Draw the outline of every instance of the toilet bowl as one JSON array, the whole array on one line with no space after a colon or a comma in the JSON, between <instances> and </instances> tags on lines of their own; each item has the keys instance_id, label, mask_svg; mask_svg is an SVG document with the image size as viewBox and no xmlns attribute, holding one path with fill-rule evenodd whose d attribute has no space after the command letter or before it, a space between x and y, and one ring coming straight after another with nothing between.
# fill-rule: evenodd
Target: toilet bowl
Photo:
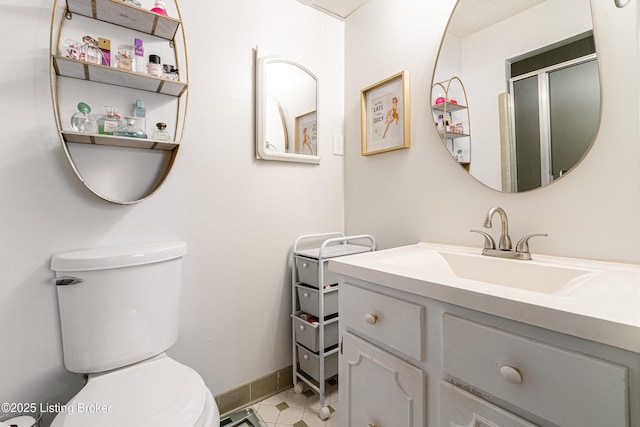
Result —
<instances>
[{"instance_id":1,"label":"toilet bowl","mask_svg":"<svg viewBox=\"0 0 640 427\"><path fill-rule=\"evenodd\" d=\"M206 387L200 376L192 369L164 355L157 358L103 374L90 375L86 385L67 404L63 405L50 427L111 427L115 426L158 427L162 426L219 427L219 413L211 392Z\"/></svg>"},{"instance_id":2,"label":"toilet bowl","mask_svg":"<svg viewBox=\"0 0 640 427\"><path fill-rule=\"evenodd\" d=\"M211 393L197 372L167 356L164 352L177 340L178 312L182 258L186 253L186 245L182 242L158 242L124 246L83 250L54 255L50 267L55 272L61 323L65 367L70 371L88 375L86 384L68 403L58 406L59 411L51 427L218 427L220 422L219 411Z\"/></svg>"}]
</instances>

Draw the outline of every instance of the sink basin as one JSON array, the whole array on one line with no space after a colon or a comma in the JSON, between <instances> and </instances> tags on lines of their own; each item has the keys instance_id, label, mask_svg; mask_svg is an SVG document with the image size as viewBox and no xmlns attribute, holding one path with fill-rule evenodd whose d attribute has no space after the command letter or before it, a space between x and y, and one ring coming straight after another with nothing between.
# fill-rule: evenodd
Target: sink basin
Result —
<instances>
[{"instance_id":1,"label":"sink basin","mask_svg":"<svg viewBox=\"0 0 640 427\"><path fill-rule=\"evenodd\" d=\"M595 275L598 271L573 267L538 262L506 259L484 256L479 254L450 252L423 248L422 250L412 252L388 258L379 262L386 264L411 269L420 270L439 279L447 276L548 294L560 294L570 291Z\"/></svg>"},{"instance_id":2,"label":"sink basin","mask_svg":"<svg viewBox=\"0 0 640 427\"><path fill-rule=\"evenodd\" d=\"M329 269L340 275L342 281L359 286L358 281L375 284L387 288L392 292L399 291L398 297L410 301L413 295L567 334L640 353L640 312L637 307L640 296L640 263L623 263L537 254L533 253L533 260L512 260L481 255L482 248L425 242L410 245L335 258L329 262Z\"/></svg>"},{"instance_id":3,"label":"sink basin","mask_svg":"<svg viewBox=\"0 0 640 427\"><path fill-rule=\"evenodd\" d=\"M594 271L568 267L542 264L529 261L512 260L488 257L479 255L471 255L440 252L456 277L497 284L510 287L551 294L569 290L596 274Z\"/></svg>"}]
</instances>

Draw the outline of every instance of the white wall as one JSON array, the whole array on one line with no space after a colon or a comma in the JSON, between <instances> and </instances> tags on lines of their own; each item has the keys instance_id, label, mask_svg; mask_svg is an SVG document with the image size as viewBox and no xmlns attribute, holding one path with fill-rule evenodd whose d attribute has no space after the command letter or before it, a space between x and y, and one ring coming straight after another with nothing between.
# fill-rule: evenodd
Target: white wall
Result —
<instances>
[{"instance_id":1,"label":"white wall","mask_svg":"<svg viewBox=\"0 0 640 427\"><path fill-rule=\"evenodd\" d=\"M184 144L169 179L157 194L135 206L110 205L89 193L75 177L65 159L56 133L49 88L48 51L51 0L4 0L0 24L7 41L4 51L10 63L0 77L3 154L0 158L0 194L3 200L0 212L0 270L4 277L0 292L0 402L64 402L81 387L80 379L63 368L56 295L48 262L53 253L81 248L144 241L178 239L187 241L189 253L185 258L181 334L170 354L199 371L215 394L290 365L290 280L287 255L294 240L300 234L343 229L343 158L331 155L331 136L343 130L344 53L343 49L344 23L291 0L249 0L222 2L181 1L190 61L190 100ZM301 61L317 74L321 83L319 137L324 153L321 166L254 160L254 48L259 44Z\"/></svg>"},{"instance_id":2,"label":"white wall","mask_svg":"<svg viewBox=\"0 0 640 427\"><path fill-rule=\"evenodd\" d=\"M427 2L416 0L374 0L348 18L346 26L345 141L346 224L348 233L366 232L375 235L381 248L414 243L423 240L481 247L482 239L468 230L481 227L486 211L497 204L507 210L513 240L533 232L548 232L550 237L536 239L530 243L533 252L567 256L638 262L640 258L637 243L640 233L640 145L638 141L638 90L637 79L638 51L635 25L636 3L632 2L624 9L616 8L613 1L594 1L596 42L601 69L602 89L602 121L598 137L589 154L577 168L561 180L546 188L522 194L504 194L487 188L466 173L443 148L433 127L429 96L434 63L443 31L455 1ZM360 90L403 69L411 74L411 148L367 157L360 156Z\"/></svg>"}]
</instances>

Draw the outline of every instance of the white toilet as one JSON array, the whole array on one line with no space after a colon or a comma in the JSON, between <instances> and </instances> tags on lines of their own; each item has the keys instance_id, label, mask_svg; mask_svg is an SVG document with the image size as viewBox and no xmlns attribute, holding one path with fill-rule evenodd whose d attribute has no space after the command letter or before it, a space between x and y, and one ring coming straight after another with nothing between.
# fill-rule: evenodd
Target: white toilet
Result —
<instances>
[{"instance_id":1,"label":"white toilet","mask_svg":"<svg viewBox=\"0 0 640 427\"><path fill-rule=\"evenodd\" d=\"M182 258L186 252L186 244L182 242L157 242L116 247L98 248L57 254L52 257L51 268L55 272L61 323L65 367L70 371L88 375L88 383L60 410L51 427L218 427L220 423L219 411L213 398L199 374L192 369L175 361L163 353L176 342L178 332Z\"/></svg>"}]
</instances>

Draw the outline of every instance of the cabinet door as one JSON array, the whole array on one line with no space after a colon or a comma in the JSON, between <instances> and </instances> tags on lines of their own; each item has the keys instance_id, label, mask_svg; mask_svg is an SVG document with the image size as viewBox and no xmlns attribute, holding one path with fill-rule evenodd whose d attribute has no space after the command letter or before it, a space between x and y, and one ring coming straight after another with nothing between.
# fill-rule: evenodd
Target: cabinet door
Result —
<instances>
[{"instance_id":1,"label":"cabinet door","mask_svg":"<svg viewBox=\"0 0 640 427\"><path fill-rule=\"evenodd\" d=\"M535 427L536 426L520 418L453 385L443 381L440 384L440 427Z\"/></svg>"},{"instance_id":2,"label":"cabinet door","mask_svg":"<svg viewBox=\"0 0 640 427\"><path fill-rule=\"evenodd\" d=\"M421 370L348 333L344 333L342 344L340 386L340 398L341 426L348 427L374 426L379 427L421 427L426 425L426 374Z\"/></svg>"}]
</instances>

